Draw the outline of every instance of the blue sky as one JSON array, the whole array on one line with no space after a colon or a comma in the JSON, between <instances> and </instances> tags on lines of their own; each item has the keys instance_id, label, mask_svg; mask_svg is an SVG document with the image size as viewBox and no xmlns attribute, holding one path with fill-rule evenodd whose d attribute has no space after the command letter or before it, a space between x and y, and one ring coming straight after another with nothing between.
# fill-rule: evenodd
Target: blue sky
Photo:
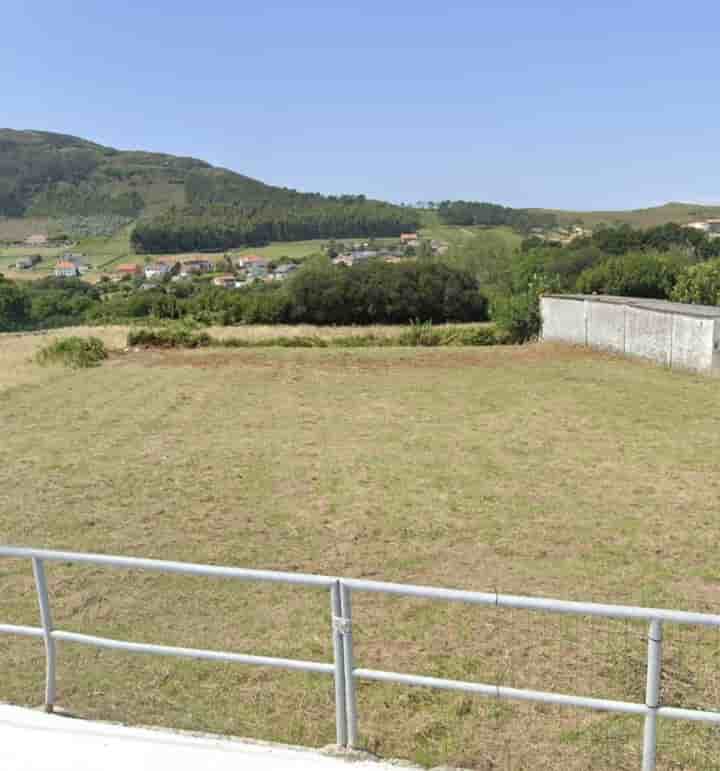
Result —
<instances>
[{"instance_id":1,"label":"blue sky","mask_svg":"<svg viewBox=\"0 0 720 771\"><path fill-rule=\"evenodd\" d=\"M715 2L522 2L427 3L402 0L320 3L229 0L118 3L37 1L3 6L0 52L0 126L69 132L123 149L138 148L198 157L272 183L327 193L355 193L401 201L453 198L489 200L509 205L575 208L631 208L678 200L720 203L718 53L720 6Z\"/></svg>"}]
</instances>

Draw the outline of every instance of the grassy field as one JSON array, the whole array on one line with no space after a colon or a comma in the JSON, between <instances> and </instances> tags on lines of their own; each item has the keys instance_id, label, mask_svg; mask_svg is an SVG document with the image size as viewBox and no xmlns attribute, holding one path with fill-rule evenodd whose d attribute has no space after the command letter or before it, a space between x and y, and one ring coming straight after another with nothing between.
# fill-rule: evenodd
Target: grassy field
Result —
<instances>
[{"instance_id":1,"label":"grassy field","mask_svg":"<svg viewBox=\"0 0 720 771\"><path fill-rule=\"evenodd\" d=\"M596 353L553 345L487 349L239 350L116 353L102 368L79 372L36 366L30 357L51 335L0 336L0 531L5 542L550 596L717 611L720 577L717 560L720 432L717 381ZM358 596L355 601L355 651L362 666L642 701L646 642L643 625ZM48 569L56 624L62 628L144 641L330 661L328 598L314 591L51 565ZM59 703L74 713L113 720L175 726L319 746L334 741L331 679L242 667L143 657L62 644L59 648ZM359 690L362 743L385 756L487 769L638 769L642 720L366 683ZM718 634L667 627L663 689L667 704L719 707ZM0 700L36 705L42 699L42 644L3 636L0 640ZM661 723L659 769L716 769L720 736L702 727ZM0 562L0 622L37 624L38 616L29 563ZM119 350L124 346L126 329L88 330Z\"/></svg>"},{"instance_id":2,"label":"grassy field","mask_svg":"<svg viewBox=\"0 0 720 771\"><path fill-rule=\"evenodd\" d=\"M500 227L489 228L470 226L464 227L433 224L422 228L420 232L422 237L444 241L451 247L460 247L473 243L481 246L485 244L494 245L500 243L511 249L518 248L524 238L509 228Z\"/></svg>"}]
</instances>

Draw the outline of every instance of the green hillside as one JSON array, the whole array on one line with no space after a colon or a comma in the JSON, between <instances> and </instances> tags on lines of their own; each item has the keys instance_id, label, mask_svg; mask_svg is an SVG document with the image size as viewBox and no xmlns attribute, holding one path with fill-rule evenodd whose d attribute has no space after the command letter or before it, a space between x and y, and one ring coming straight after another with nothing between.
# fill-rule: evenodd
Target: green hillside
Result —
<instances>
[{"instance_id":1,"label":"green hillside","mask_svg":"<svg viewBox=\"0 0 720 771\"><path fill-rule=\"evenodd\" d=\"M224 248L271 241L344 235L396 235L406 228L416 227L420 220L414 210L353 196L328 197L270 185L196 159L149 152L122 151L71 136L47 132L0 129L0 240L20 240L30 233L67 234L74 238L107 237L134 221L138 226L135 247L147 251Z\"/></svg>"},{"instance_id":2,"label":"green hillside","mask_svg":"<svg viewBox=\"0 0 720 771\"><path fill-rule=\"evenodd\" d=\"M699 204L676 202L671 202L660 206L630 210L582 211L539 209L530 211L544 212L555 216L559 225L564 226L576 224L591 228L606 225L610 226L626 224L638 228L650 228L669 223L674 223L682 225L711 218L720 218L720 206L708 206Z\"/></svg>"},{"instance_id":3,"label":"green hillside","mask_svg":"<svg viewBox=\"0 0 720 771\"><path fill-rule=\"evenodd\" d=\"M151 216L175 206L204 202L253 204L284 201L295 195L294 191L271 186L228 170L215 168L204 161L158 153L118 150L75 137L47 132L0 129L0 217L44 217L104 215L113 214L135 218L140 215Z\"/></svg>"},{"instance_id":4,"label":"green hillside","mask_svg":"<svg viewBox=\"0 0 720 771\"><path fill-rule=\"evenodd\" d=\"M270 243L353 236L391 236L425 225L443 224L448 228L502 227L521 233L537 226L544 228L577 224L589 226L628 224L642 229L672 222L680 224L720 216L720 207L681 203L628 211L570 211L543 209L515 209L482 202L444 201L432 212L365 199L362 195L324 196L271 185L197 159L150 152L116 150L78 137L42 131L0 129L0 241L17 242L32 234L69 235L73 240L95 244L124 235L120 253L127 253L131 243L138 252L174 252L254 247Z\"/></svg>"}]
</instances>

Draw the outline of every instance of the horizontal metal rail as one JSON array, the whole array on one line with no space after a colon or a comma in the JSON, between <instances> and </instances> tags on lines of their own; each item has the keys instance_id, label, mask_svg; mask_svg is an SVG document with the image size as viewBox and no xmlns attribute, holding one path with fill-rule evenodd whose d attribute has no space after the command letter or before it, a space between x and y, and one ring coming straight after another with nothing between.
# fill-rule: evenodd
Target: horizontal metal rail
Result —
<instances>
[{"instance_id":1,"label":"horizontal metal rail","mask_svg":"<svg viewBox=\"0 0 720 771\"><path fill-rule=\"evenodd\" d=\"M19 558L36 558L46 561L86 563L118 568L147 570L156 572L226 578L329 588L340 579L350 590L398 595L519 609L544 611L556 613L634 620L658 620L672 623L720 627L720 615L644 607L570 601L503 594L494 592L480 592L350 578L278 571L247 569L152 559L7 546L0 546L0 557Z\"/></svg>"},{"instance_id":2,"label":"horizontal metal rail","mask_svg":"<svg viewBox=\"0 0 720 771\"><path fill-rule=\"evenodd\" d=\"M508 699L540 702L565 706L587 708L604 711L642 715L648 713L645 705L627 702L585 697L580 697L549 692L511 688L503 686L396 673L369 669L356 669L353 673L356 678L361 679L395 683L412 686L418 686L475 693L500 699Z\"/></svg>"},{"instance_id":3,"label":"horizontal metal rail","mask_svg":"<svg viewBox=\"0 0 720 771\"><path fill-rule=\"evenodd\" d=\"M44 637L44 629L37 627L33 627L18 625L4 624L0 624L0 633L12 634L22 636L36 637L40 638Z\"/></svg>"},{"instance_id":4,"label":"horizontal metal rail","mask_svg":"<svg viewBox=\"0 0 720 771\"><path fill-rule=\"evenodd\" d=\"M342 582L352 590L375 593L477 604L497 607L541 611L564 614L594 616L617 619L653 621L657 620L680 624L700 625L720 627L720 615L679 611L655 608L579 602L462 590L445 589L427 586L401 584L349 578Z\"/></svg>"},{"instance_id":5,"label":"horizontal metal rail","mask_svg":"<svg viewBox=\"0 0 720 771\"><path fill-rule=\"evenodd\" d=\"M33 560L42 627L0 624L0 633L44 639L46 648L46 707L51 712L55 696L55 640L121 651L262 666L333 675L335 680L336 727L338 744L356 746L358 741L355 680L367 680L472 693L493 698L537 702L645 717L643 755L643 771L655 770L656 726L658 718L698 721L720 725L720 712L660 705L660 686L662 667L662 624L667 623L697 625L720 628L720 615L631 606L579 602L434 587L290 572L247 569L169 561L18 547L0 546L0 557ZM352 591L473 604L490 607L649 622L646 695L644 703L638 703L418 675L354 667L352 619ZM44 562L66 562L185 575L225 578L245 581L277 583L329 590L334 661L330 663L126 641L60 630L53 627L44 568Z\"/></svg>"},{"instance_id":6,"label":"horizontal metal rail","mask_svg":"<svg viewBox=\"0 0 720 771\"><path fill-rule=\"evenodd\" d=\"M210 650L123 641L97 636L76 633L59 630L54 630L51 634L53 639L97 647L136 653L146 653L155 655L219 661L260 666L264 666L329 674L333 674L334 668L333 664L292 659L241 654Z\"/></svg>"},{"instance_id":7,"label":"horizontal metal rail","mask_svg":"<svg viewBox=\"0 0 720 771\"><path fill-rule=\"evenodd\" d=\"M319 575L265 570L258 570L141 558L38 549L21 547L0 546L0 556L14 558L35 558L46 561L94 564L108 567L144 570L165 573L224 578L243 580L329 588L338 579Z\"/></svg>"}]
</instances>

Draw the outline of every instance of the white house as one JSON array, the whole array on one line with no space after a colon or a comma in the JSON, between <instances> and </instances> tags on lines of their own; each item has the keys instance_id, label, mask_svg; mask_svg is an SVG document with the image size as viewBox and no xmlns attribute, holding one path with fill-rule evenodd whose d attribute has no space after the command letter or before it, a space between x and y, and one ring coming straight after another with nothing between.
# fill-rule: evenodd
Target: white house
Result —
<instances>
[{"instance_id":1,"label":"white house","mask_svg":"<svg viewBox=\"0 0 720 771\"><path fill-rule=\"evenodd\" d=\"M58 261L55 267L54 273L56 277L69 278L73 278L79 276L79 271L78 267L75 263L67 261Z\"/></svg>"},{"instance_id":2,"label":"white house","mask_svg":"<svg viewBox=\"0 0 720 771\"><path fill-rule=\"evenodd\" d=\"M174 266L164 262L158 262L147 265L145 268L144 273L146 279L153 279L162 278L169 275L174 272Z\"/></svg>"}]
</instances>

